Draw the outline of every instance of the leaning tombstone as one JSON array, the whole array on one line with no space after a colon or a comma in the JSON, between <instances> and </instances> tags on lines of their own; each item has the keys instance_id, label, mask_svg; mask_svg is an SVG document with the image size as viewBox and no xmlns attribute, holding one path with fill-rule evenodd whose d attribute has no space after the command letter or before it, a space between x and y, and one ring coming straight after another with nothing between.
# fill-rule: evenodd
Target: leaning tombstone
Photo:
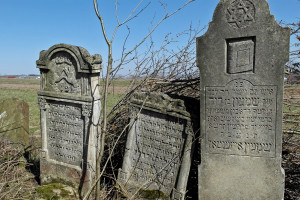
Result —
<instances>
[{"instance_id":1,"label":"leaning tombstone","mask_svg":"<svg viewBox=\"0 0 300 200\"><path fill-rule=\"evenodd\" d=\"M16 147L23 147L23 148L29 145L29 107L27 103L23 100L21 99L13 98L11 99L7 99L0 102L0 141L2 141L6 143L9 143Z\"/></svg>"},{"instance_id":2,"label":"leaning tombstone","mask_svg":"<svg viewBox=\"0 0 300 200\"><path fill-rule=\"evenodd\" d=\"M42 147L40 163L40 175L42 184L50 183L54 181L61 180L80 187L78 188L84 192L90 187L95 174L96 158L97 149L99 148L97 141L97 134L100 134L99 122L100 110L99 75L102 61L101 56L97 54L92 56L84 48L65 44L58 44L53 46L48 51L41 51L39 60L37 60L37 68L39 68L41 73L41 83L38 97L41 119L41 125Z\"/></svg>"},{"instance_id":3,"label":"leaning tombstone","mask_svg":"<svg viewBox=\"0 0 300 200\"><path fill-rule=\"evenodd\" d=\"M279 200L283 199L284 189L284 171L281 167L282 133L282 112L284 65L289 60L289 29L280 27L275 20L274 16L270 14L269 6L266 0L221 0L214 13L213 19L206 34L197 39L197 64L200 70L201 106L200 124L202 137L201 152L201 163L199 167L199 200L222 199L264 200L266 199Z\"/></svg>"},{"instance_id":4,"label":"leaning tombstone","mask_svg":"<svg viewBox=\"0 0 300 200\"><path fill-rule=\"evenodd\" d=\"M193 135L193 129L191 121L191 114L187 111L183 100L172 98L165 94L155 93L136 93L130 100L131 109L130 124L127 138L125 154L123 160L123 164L121 169L119 169L118 180L121 187L126 191L130 198L136 197L139 199L147 198L148 199L168 199L170 198L180 200L185 198L186 189L191 163Z\"/></svg>"}]
</instances>

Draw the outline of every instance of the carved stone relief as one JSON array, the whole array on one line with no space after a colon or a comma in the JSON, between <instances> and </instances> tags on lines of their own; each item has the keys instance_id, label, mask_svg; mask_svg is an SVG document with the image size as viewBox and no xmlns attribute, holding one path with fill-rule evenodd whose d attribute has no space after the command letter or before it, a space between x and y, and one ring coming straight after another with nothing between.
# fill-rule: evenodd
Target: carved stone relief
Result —
<instances>
[{"instance_id":1,"label":"carved stone relief","mask_svg":"<svg viewBox=\"0 0 300 200\"><path fill-rule=\"evenodd\" d=\"M207 152L233 155L254 156L275 157L275 134L276 110L276 100L277 90L276 86L254 86L248 81L240 79L231 81L226 87L206 87L206 119L205 127L207 135L206 138Z\"/></svg>"},{"instance_id":2,"label":"carved stone relief","mask_svg":"<svg viewBox=\"0 0 300 200\"><path fill-rule=\"evenodd\" d=\"M226 16L228 24L231 26L235 28L243 28L247 26L248 26L255 21L255 7L253 3L249 0L234 0L230 5L227 10Z\"/></svg>"},{"instance_id":3,"label":"carved stone relief","mask_svg":"<svg viewBox=\"0 0 300 200\"><path fill-rule=\"evenodd\" d=\"M95 55L91 56L85 48L64 44L58 44L53 46L46 51L41 51L37 66L41 72L41 89L38 93L38 101L41 114L41 127L42 145L40 167L41 183L46 184L57 178L72 182L73 184L81 189L83 193L90 187L94 178L96 163L96 154L98 146L97 139L100 133L99 124L94 122L99 120L99 114L101 110L99 87L99 73L101 69L102 60L100 55Z\"/></svg>"},{"instance_id":4,"label":"carved stone relief","mask_svg":"<svg viewBox=\"0 0 300 200\"><path fill-rule=\"evenodd\" d=\"M80 81L76 76L76 63L74 59L71 55L66 52L59 52L55 54L54 54L50 62L50 72L47 73L48 77L47 77L49 85L49 90L53 90L58 92L71 93L80 94L81 90L80 89Z\"/></svg>"},{"instance_id":5,"label":"carved stone relief","mask_svg":"<svg viewBox=\"0 0 300 200\"><path fill-rule=\"evenodd\" d=\"M238 38L240 39L227 40L227 73L232 74L240 73L251 72L253 73L255 69L254 67L255 61L255 42L254 38Z\"/></svg>"}]
</instances>

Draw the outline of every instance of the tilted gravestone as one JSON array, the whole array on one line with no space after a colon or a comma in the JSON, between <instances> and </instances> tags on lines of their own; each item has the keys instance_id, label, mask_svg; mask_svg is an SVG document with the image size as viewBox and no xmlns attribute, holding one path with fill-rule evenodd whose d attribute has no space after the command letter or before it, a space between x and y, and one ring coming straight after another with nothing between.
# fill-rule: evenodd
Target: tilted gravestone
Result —
<instances>
[{"instance_id":1,"label":"tilted gravestone","mask_svg":"<svg viewBox=\"0 0 300 200\"><path fill-rule=\"evenodd\" d=\"M283 90L284 65L289 59L289 30L278 25L274 18L270 13L268 4L266 0L221 0L214 13L213 19L206 34L201 37L197 38L197 64L200 69L201 105L200 125L202 138L201 151L201 163L199 167L199 199L204 200L226 199L260 200L271 199L278 200L283 199L284 187L284 172L281 166L282 132L282 112Z\"/></svg>"},{"instance_id":2,"label":"tilted gravestone","mask_svg":"<svg viewBox=\"0 0 300 200\"><path fill-rule=\"evenodd\" d=\"M14 146L28 146L29 144L29 107L27 103L21 99L13 98L11 99L7 99L0 102L0 140L3 141L14 144Z\"/></svg>"},{"instance_id":3,"label":"tilted gravestone","mask_svg":"<svg viewBox=\"0 0 300 200\"><path fill-rule=\"evenodd\" d=\"M189 172L191 164L191 153L193 133L190 114L186 110L183 100L170 98L167 94L153 93L149 94L143 93L137 93L131 99L131 123L128 134L125 153L122 167L119 171L118 180L122 187L132 196L136 194L142 194L144 197L148 195L155 197L154 193L161 194L160 198L184 199Z\"/></svg>"},{"instance_id":4,"label":"tilted gravestone","mask_svg":"<svg viewBox=\"0 0 300 200\"><path fill-rule=\"evenodd\" d=\"M97 143L97 134L100 134L99 129L100 104L99 83L99 75L101 68L102 59L98 54L91 56L84 48L65 44L58 44L53 46L48 51L41 51L39 60L37 60L37 66L40 70L41 74L41 86L38 96L41 118L42 149L40 162L41 182L47 183L57 179L63 179L72 183L86 190L91 184L94 174L96 163L96 152L99 147Z\"/></svg>"}]
</instances>

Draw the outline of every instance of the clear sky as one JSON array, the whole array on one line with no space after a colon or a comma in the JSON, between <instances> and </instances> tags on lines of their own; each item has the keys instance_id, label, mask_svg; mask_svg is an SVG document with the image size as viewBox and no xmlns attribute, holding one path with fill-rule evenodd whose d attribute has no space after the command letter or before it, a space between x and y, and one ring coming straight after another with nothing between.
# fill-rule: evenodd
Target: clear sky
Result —
<instances>
[{"instance_id":1,"label":"clear sky","mask_svg":"<svg viewBox=\"0 0 300 200\"><path fill-rule=\"evenodd\" d=\"M46 50L56 43L65 43L84 47L92 54L101 54L105 63L107 60L107 47L102 35L99 21L94 11L93 0L0 0L0 75L19 74L39 74L39 70L36 67L35 61L39 58L39 51ZM153 39L158 42L162 41L165 35L170 32L175 34L187 29L191 23L203 26L207 24L212 18L213 12L219 0L196 0L174 16L168 19L161 24L153 35ZM131 28L131 34L128 42L129 48L138 41L146 34L150 27L150 23L154 16L156 21L161 17L164 11L157 0L152 0L146 11L142 13L140 17L135 19L128 24ZM268 0L271 12L278 21L292 22L299 21L300 0ZM110 38L116 22L114 7L114 0L99 0L99 8L102 15ZM139 0L119 0L118 6L120 21L124 20L131 10L135 8ZM127 28L125 26L118 31L113 47L113 53L117 57L120 53ZM185 3L185 0L164 0L168 5L167 9L170 14L177 7ZM150 0L144 0L144 5Z\"/></svg>"}]
</instances>

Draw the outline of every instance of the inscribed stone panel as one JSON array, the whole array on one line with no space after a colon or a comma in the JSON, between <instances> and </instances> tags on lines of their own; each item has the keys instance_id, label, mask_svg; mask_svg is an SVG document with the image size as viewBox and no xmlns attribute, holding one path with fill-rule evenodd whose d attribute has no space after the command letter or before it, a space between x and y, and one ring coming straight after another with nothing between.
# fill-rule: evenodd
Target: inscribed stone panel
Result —
<instances>
[{"instance_id":1,"label":"inscribed stone panel","mask_svg":"<svg viewBox=\"0 0 300 200\"><path fill-rule=\"evenodd\" d=\"M167 194L171 193L176 181L180 163L180 158L183 146L184 139L183 136L186 123L184 120L180 120L170 116L164 116L158 113L152 113L149 110L147 113L143 112L140 116L135 125L136 131L134 140L136 141L133 146L133 152L132 158L135 169L130 180L136 182L147 182L152 183L146 188L154 190L159 190Z\"/></svg>"},{"instance_id":2,"label":"inscribed stone panel","mask_svg":"<svg viewBox=\"0 0 300 200\"><path fill-rule=\"evenodd\" d=\"M38 93L39 97L39 105L41 113L41 133L42 137L41 166L41 183L45 184L57 178L69 181L78 186L79 190L85 192L91 185L94 177L96 165L96 157L97 147L100 148L97 143L97 138L99 127L100 100L99 85L99 73L101 69L101 55L91 55L84 49L80 47L64 44L58 44L53 46L46 51L41 51L37 66L40 70L41 74L41 89Z\"/></svg>"},{"instance_id":3,"label":"inscribed stone panel","mask_svg":"<svg viewBox=\"0 0 300 200\"><path fill-rule=\"evenodd\" d=\"M148 96L142 92L134 96L131 100L132 108L131 123L133 123L129 129L122 169L120 169L118 179L120 183L128 190L131 195L135 194L139 190L143 191L154 190L162 192L164 195L180 200L185 198L186 187L191 163L192 130L190 117L186 110L182 100L172 99L166 95L152 93Z\"/></svg>"},{"instance_id":4,"label":"inscribed stone panel","mask_svg":"<svg viewBox=\"0 0 300 200\"><path fill-rule=\"evenodd\" d=\"M49 104L49 108L47 114L47 130L48 136L47 140L49 155L49 159L51 159L70 164L80 167L83 157L83 139L84 125L84 121L81 114L81 110L80 106L75 104L69 103L53 102L53 101Z\"/></svg>"},{"instance_id":5,"label":"inscribed stone panel","mask_svg":"<svg viewBox=\"0 0 300 200\"><path fill-rule=\"evenodd\" d=\"M248 81L240 79L237 79L230 82L224 87L206 87L206 101L205 105L206 113L205 119L206 135L206 147L210 153L217 153L233 155L254 156L258 156L275 157L275 133L276 111L276 102L277 90L276 86L254 86Z\"/></svg>"},{"instance_id":6,"label":"inscribed stone panel","mask_svg":"<svg viewBox=\"0 0 300 200\"><path fill-rule=\"evenodd\" d=\"M206 33L197 39L197 62L200 72L200 100L201 153L201 163L198 169L198 185L199 199L211 200L222 199L264 200L269 199L283 200L284 188L284 173L281 167L283 83L284 73L284 64L288 61L289 51L289 30L278 25L274 17L270 13L269 6L266 0L221 0L215 10L213 18Z\"/></svg>"}]
</instances>

